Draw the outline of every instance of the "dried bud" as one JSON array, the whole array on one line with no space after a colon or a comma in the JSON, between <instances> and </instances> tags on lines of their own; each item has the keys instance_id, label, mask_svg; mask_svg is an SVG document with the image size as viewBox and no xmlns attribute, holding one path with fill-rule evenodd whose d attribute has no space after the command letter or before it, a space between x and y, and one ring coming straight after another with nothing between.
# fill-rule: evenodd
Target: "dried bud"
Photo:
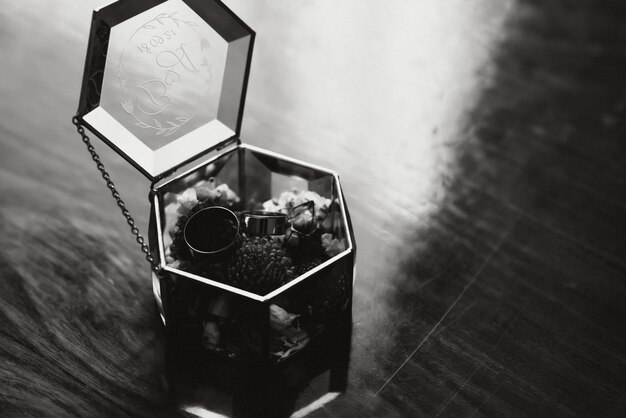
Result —
<instances>
[{"instance_id":1,"label":"dried bud","mask_svg":"<svg viewBox=\"0 0 626 418\"><path fill-rule=\"evenodd\" d=\"M293 314L288 312L279 306L271 303L270 308L270 325L273 330L278 331L282 331L288 328L293 326L294 320L300 316L300 315Z\"/></svg>"}]
</instances>

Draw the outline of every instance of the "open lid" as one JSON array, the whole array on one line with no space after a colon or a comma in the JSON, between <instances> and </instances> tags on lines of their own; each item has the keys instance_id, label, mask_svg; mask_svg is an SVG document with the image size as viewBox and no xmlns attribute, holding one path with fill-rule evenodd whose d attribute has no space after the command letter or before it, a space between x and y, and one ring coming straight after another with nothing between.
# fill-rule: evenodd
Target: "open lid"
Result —
<instances>
[{"instance_id":1,"label":"open lid","mask_svg":"<svg viewBox=\"0 0 626 418\"><path fill-rule=\"evenodd\" d=\"M94 11L78 112L78 116L87 127L152 180L163 177L176 168L194 158L229 141L238 141L254 37L254 32L218 0L121 0L101 9Z\"/></svg>"}]
</instances>

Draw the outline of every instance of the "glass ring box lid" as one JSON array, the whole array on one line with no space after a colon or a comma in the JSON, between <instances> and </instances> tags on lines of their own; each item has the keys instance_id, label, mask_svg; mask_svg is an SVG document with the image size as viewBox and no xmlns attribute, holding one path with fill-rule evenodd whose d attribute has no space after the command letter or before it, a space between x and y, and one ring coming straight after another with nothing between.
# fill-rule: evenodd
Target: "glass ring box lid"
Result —
<instances>
[{"instance_id":1,"label":"glass ring box lid","mask_svg":"<svg viewBox=\"0 0 626 418\"><path fill-rule=\"evenodd\" d=\"M77 120L152 181L149 235L149 250L154 260L153 287L158 307L169 334L179 341L228 358L258 362L280 362L292 356L341 322L351 308L355 246L351 225L339 179L335 172L241 143L239 136L255 33L218 0L121 0L94 12L83 79Z\"/></svg>"}]
</instances>

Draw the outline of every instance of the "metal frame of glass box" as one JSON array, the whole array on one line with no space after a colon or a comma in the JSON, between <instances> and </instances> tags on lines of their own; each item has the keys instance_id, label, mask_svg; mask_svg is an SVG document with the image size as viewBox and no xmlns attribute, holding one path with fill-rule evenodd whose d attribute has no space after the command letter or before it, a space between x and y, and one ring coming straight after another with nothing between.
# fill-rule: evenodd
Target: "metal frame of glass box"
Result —
<instances>
[{"instance_id":1,"label":"metal frame of glass box","mask_svg":"<svg viewBox=\"0 0 626 418\"><path fill-rule=\"evenodd\" d=\"M245 313L246 321L234 315L216 318L234 338L225 345L213 344L207 348L231 358L259 362L279 361L291 356L286 355L277 359L271 345L280 337L271 321L276 318L276 307L292 306L296 300L310 311L287 312L299 318L297 328L308 321L313 330L307 336L312 339L333 325L333 320L351 306L355 256L354 236L344 195L336 172L242 143L239 137L255 33L219 0L121 0L94 12L77 117L80 122L152 181L149 235L150 252L158 265L158 274L153 272L153 289L161 317L169 333L180 342L197 343L203 332L197 320L185 322L185 314L175 302L185 292L202 295L204 302L228 300L228 310ZM164 239L165 229L164 197L171 186L212 165L236 156L240 160L235 169L238 192L246 203L251 188L245 184L252 177L246 170L245 155L262 158L270 176L274 174L303 179L324 178L331 192L334 213L338 218L338 231L346 241L345 249L324 262L269 293L261 295L173 267L166 263ZM177 29L184 13L196 20L187 25L192 37L211 36L224 41L222 60L207 67L211 82L215 68L221 69L218 99L211 97L216 108L209 125L216 121L220 129L204 130L202 125L163 145L149 147L141 129L118 122L117 117L126 115L119 109L112 109L103 99L114 97L119 102L119 88L112 84L111 72L115 70L121 86L122 57L128 58L131 42L136 61L140 62L145 53L133 37L139 32L151 35L154 29L168 29L159 19L175 14L157 13L146 23L128 28L127 22L147 13L166 10L168 3L184 10L170 26ZM124 36L128 37L128 45L110 47L112 32L120 33L122 25L126 25ZM327 296L342 300L334 307L316 308L316 299ZM180 62L186 58L182 42L179 48L165 51L176 56ZM130 68L149 80L153 67ZM128 113L140 105L123 98L121 107ZM195 29L202 18L208 31L203 36ZM201 55L209 41L202 37L199 50ZM333 287L334 283L341 283L340 291ZM238 331L247 327L249 335ZM172 103L164 90L162 96ZM205 96L199 95L197 100L205 100ZM164 135L155 140L163 142ZM189 66L196 70L191 60Z\"/></svg>"},{"instance_id":2,"label":"metal frame of glass box","mask_svg":"<svg viewBox=\"0 0 626 418\"><path fill-rule=\"evenodd\" d=\"M183 277L188 280L193 280L213 290L204 297L208 300L219 299L226 292L237 296L242 303L252 306L261 320L257 327L256 333L263 349L258 355L250 354L242 356L227 351L226 356L258 361L276 358L270 347L272 340L272 331L269 320L271 307L275 304L282 306L291 304L290 299L302 299L308 288L315 287L324 288L316 284L324 282L327 289L330 282L344 281L340 284L348 286L345 299L335 311L326 315L326 318L308 318L317 322L319 333L334 325L333 320L351 308L351 299L354 274L354 257L355 253L354 240L349 215L337 173L329 170L253 146L241 144L224 149L200 163L194 165L172 177L164 180L153 189L150 228L150 243L153 254L160 263L163 273L159 276L153 274L154 292L162 319L168 325L173 325L173 329L181 330L186 327L188 332L197 336L201 333L200 324L170 324L181 317L173 311L168 281ZM310 175L331 180L331 187L334 191L332 199L337 201L336 215L340 217L339 227L344 235L347 243L345 250L282 286L264 295L257 294L234 287L208 277L202 277L177 268L172 268L165 263L164 237L167 232L164 227L164 208L163 202L168 186L223 159L253 157L253 155L261 155L273 162L284 165L281 174L291 169L298 171L301 176L307 171ZM245 180L246 164L238 160L233 166L241 180ZM187 341L190 336L174 332L176 340ZM247 201L245 193L238 189L243 201ZM302 309L292 314L303 315ZM314 338L318 335L310 334L309 338ZM212 173L206 176L212 176L219 173ZM218 347L218 351L226 352Z\"/></svg>"}]
</instances>

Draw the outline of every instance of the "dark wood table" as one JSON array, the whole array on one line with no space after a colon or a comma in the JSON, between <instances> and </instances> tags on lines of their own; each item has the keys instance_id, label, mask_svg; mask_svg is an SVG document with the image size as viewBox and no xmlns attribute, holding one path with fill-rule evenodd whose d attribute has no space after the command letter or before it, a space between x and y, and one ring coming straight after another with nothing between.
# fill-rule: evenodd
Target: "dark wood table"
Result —
<instances>
[{"instance_id":1,"label":"dark wood table","mask_svg":"<svg viewBox=\"0 0 626 418\"><path fill-rule=\"evenodd\" d=\"M358 256L347 392L332 401L323 395L327 373L302 377L282 412L320 416L412 417L417 416L626 416L626 34L626 3L619 1L409 1L283 2L230 0L227 4L258 33L241 136L247 142L340 171L356 230ZM162 328L153 302L149 269L69 120L76 110L93 2L29 1L4 2L0 8L0 176L0 416L173 416L194 413L207 415L214 405L246 405L246 394L198 393L198 386L173 381ZM144 232L148 216L148 181L100 142L94 143Z\"/></svg>"}]
</instances>

